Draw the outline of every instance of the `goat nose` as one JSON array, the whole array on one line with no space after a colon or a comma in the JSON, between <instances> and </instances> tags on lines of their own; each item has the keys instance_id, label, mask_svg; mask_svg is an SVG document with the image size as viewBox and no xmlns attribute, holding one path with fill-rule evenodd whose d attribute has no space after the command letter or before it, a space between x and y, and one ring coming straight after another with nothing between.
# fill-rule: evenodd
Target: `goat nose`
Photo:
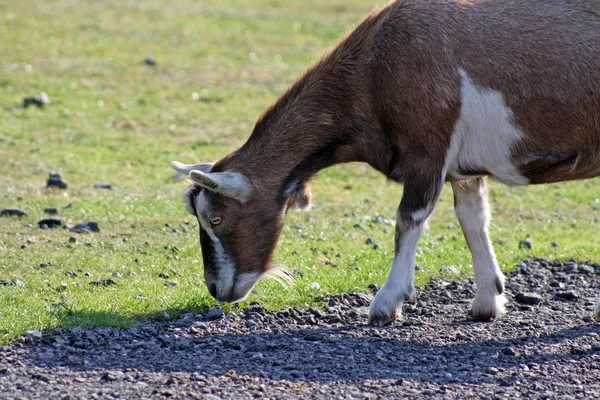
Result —
<instances>
[{"instance_id":1,"label":"goat nose","mask_svg":"<svg viewBox=\"0 0 600 400\"><path fill-rule=\"evenodd\" d=\"M215 299L217 296L217 289L216 284L212 283L207 284L209 292Z\"/></svg>"}]
</instances>

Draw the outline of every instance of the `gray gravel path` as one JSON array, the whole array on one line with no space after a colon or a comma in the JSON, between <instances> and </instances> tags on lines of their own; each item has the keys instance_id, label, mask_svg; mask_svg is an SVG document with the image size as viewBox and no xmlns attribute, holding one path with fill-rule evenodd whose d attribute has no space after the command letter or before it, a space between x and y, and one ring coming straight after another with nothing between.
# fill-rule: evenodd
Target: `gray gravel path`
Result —
<instances>
[{"instance_id":1,"label":"gray gravel path","mask_svg":"<svg viewBox=\"0 0 600 400\"><path fill-rule=\"evenodd\" d=\"M469 321L466 317L469 301L474 295L473 282L436 280L419 293L417 300L404 306L404 320L389 327L373 328L365 325L370 294L350 294L331 298L325 310L290 309L270 314L257 305L237 314L224 315L219 308L173 321L146 325L125 330L109 328L58 330L41 338L24 337L11 346L0 348L0 398L107 399L190 398L213 399L329 399L424 398L455 399L476 398L589 399L600 398L600 325L590 319L600 287L600 266L571 262L554 264L538 260L523 263L507 278L508 315L498 321L487 323Z\"/></svg>"}]
</instances>

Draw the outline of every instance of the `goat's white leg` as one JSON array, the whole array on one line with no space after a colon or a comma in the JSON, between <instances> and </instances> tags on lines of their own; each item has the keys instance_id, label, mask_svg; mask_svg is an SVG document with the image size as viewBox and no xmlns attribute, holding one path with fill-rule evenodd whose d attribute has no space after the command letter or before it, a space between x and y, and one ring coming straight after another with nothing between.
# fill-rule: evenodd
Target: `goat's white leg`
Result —
<instances>
[{"instance_id":1,"label":"goat's white leg","mask_svg":"<svg viewBox=\"0 0 600 400\"><path fill-rule=\"evenodd\" d=\"M600 322L600 299L599 299L595 309L593 317L596 321Z\"/></svg>"},{"instance_id":2,"label":"goat's white leg","mask_svg":"<svg viewBox=\"0 0 600 400\"><path fill-rule=\"evenodd\" d=\"M487 320L498 317L505 312L504 305L506 300L503 294L504 290L504 276L498 266L493 248L489 239L488 228L490 217L486 186L484 178L474 178L474 179L452 182L455 212L462 229L473 259L477 289L475 297L472 303L471 314L474 319Z\"/></svg>"},{"instance_id":3,"label":"goat's white leg","mask_svg":"<svg viewBox=\"0 0 600 400\"><path fill-rule=\"evenodd\" d=\"M369 324L380 326L388 324L401 316L403 302L413 296L415 292L414 281L415 265L417 244L424 231L427 220L432 211L442 186L443 181L439 178L430 180L424 179L416 183L405 181L402 201L397 211L397 215L395 239L395 254L392 267L385 283L374 299L369 312Z\"/></svg>"}]
</instances>

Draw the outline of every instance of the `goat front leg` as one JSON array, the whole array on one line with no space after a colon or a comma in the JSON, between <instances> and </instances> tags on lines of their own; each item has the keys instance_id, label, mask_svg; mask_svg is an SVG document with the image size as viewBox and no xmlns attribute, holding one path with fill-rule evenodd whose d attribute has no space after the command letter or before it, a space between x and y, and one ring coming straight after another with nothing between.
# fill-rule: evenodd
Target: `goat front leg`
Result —
<instances>
[{"instance_id":1,"label":"goat front leg","mask_svg":"<svg viewBox=\"0 0 600 400\"><path fill-rule=\"evenodd\" d=\"M472 256L475 273L475 279L477 288L475 297L472 303L471 314L474 319L487 320L501 316L505 312L504 305L506 300L503 294L504 290L504 275L499 269L494 251L489 239L488 228L490 216L486 185L483 177L466 180L452 182L455 213L459 221Z\"/></svg>"},{"instance_id":2,"label":"goat front leg","mask_svg":"<svg viewBox=\"0 0 600 400\"><path fill-rule=\"evenodd\" d=\"M381 289L376 295L370 308L368 323L379 327L388 324L401 317L402 305L404 301L413 297L415 292L414 279L417 244L424 231L427 220L433 209L442 187L441 173L426 177L421 177L405 180L403 195L397 214L395 237L395 253L392 267L385 283Z\"/></svg>"},{"instance_id":3,"label":"goat front leg","mask_svg":"<svg viewBox=\"0 0 600 400\"><path fill-rule=\"evenodd\" d=\"M600 299L599 299L595 309L593 317L596 321L600 322Z\"/></svg>"}]
</instances>

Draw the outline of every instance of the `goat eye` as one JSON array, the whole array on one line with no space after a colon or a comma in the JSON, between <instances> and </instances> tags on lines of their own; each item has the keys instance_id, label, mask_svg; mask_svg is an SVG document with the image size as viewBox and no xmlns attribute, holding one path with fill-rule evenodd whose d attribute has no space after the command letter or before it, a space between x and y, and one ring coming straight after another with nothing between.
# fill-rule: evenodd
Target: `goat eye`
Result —
<instances>
[{"instance_id":1,"label":"goat eye","mask_svg":"<svg viewBox=\"0 0 600 400\"><path fill-rule=\"evenodd\" d=\"M222 218L220 217L212 217L214 218L210 218L210 221L211 225L215 226L221 224L222 220Z\"/></svg>"}]
</instances>

